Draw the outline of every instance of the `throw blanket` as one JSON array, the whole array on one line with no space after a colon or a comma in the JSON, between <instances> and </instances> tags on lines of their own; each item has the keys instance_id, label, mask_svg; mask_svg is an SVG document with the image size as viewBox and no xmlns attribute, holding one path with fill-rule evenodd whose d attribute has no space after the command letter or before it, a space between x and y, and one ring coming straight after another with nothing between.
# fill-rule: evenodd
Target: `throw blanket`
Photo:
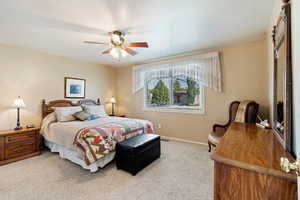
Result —
<instances>
[{"instance_id":1,"label":"throw blanket","mask_svg":"<svg viewBox=\"0 0 300 200\"><path fill-rule=\"evenodd\" d=\"M249 106L247 105L253 101L248 100L244 100L246 101L243 101L239 104L235 119L235 122L245 123L245 119L246 115L245 117L247 107Z\"/></svg>"},{"instance_id":2,"label":"throw blanket","mask_svg":"<svg viewBox=\"0 0 300 200\"><path fill-rule=\"evenodd\" d=\"M82 151L86 164L89 165L95 162L109 153L115 150L116 143L145 132L146 133L154 133L153 126L150 122L142 120L130 119L110 123L94 127L84 128L78 131L74 140L74 144Z\"/></svg>"}]
</instances>

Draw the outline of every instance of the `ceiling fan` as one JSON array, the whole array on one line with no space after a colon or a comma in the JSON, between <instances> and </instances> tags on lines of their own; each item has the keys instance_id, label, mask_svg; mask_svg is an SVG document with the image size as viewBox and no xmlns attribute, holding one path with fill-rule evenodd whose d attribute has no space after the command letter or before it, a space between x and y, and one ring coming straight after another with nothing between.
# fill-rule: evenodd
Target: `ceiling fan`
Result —
<instances>
[{"instance_id":1,"label":"ceiling fan","mask_svg":"<svg viewBox=\"0 0 300 200\"><path fill-rule=\"evenodd\" d=\"M125 39L125 35L120 31L116 30L117 31L109 32L110 38L111 36L110 43L104 42L84 41L84 43L92 44L111 45L111 48L108 49L102 52L102 54L108 54L108 53L112 56L117 59L120 59L121 57L125 57L129 55L135 56L139 53L128 47L148 48L149 47L147 42L139 42L127 43Z\"/></svg>"}]
</instances>

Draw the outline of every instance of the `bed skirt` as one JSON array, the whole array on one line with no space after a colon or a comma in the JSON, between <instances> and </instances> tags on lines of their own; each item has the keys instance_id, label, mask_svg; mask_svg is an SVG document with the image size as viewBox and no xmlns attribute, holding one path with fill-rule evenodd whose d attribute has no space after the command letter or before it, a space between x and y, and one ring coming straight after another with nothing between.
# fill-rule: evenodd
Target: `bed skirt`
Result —
<instances>
[{"instance_id":1,"label":"bed skirt","mask_svg":"<svg viewBox=\"0 0 300 200\"><path fill-rule=\"evenodd\" d=\"M75 149L66 148L65 146L48 141L45 138L45 145L53 152L59 153L59 156L64 159L67 159L72 162L79 165L83 168L89 170L90 170L90 172L97 172L99 167L102 168L114 159L115 155L115 151L110 153L98 160L94 163L90 165L87 165L83 159L82 156L81 152L80 152Z\"/></svg>"}]
</instances>

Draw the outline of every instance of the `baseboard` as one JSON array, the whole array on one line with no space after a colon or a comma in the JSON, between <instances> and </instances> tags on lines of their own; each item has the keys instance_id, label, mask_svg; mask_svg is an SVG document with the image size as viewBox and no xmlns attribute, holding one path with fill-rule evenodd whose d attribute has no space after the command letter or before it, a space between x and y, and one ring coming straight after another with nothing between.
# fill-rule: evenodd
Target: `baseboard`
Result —
<instances>
[{"instance_id":1,"label":"baseboard","mask_svg":"<svg viewBox=\"0 0 300 200\"><path fill-rule=\"evenodd\" d=\"M183 142L193 144L208 146L208 144L206 143L198 142L187 140L182 139L173 137L166 136L162 136L161 134L161 138L164 139L174 141Z\"/></svg>"}]
</instances>

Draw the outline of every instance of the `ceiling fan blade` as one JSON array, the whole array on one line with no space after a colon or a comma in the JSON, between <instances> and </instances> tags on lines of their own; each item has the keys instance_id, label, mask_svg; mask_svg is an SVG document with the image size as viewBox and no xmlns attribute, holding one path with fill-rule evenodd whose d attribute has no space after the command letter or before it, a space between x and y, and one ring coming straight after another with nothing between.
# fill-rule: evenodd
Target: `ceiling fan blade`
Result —
<instances>
[{"instance_id":1,"label":"ceiling fan blade","mask_svg":"<svg viewBox=\"0 0 300 200\"><path fill-rule=\"evenodd\" d=\"M149 47L147 42L133 42L135 43L130 43L126 46L131 47L137 47L148 48Z\"/></svg>"},{"instance_id":2,"label":"ceiling fan blade","mask_svg":"<svg viewBox=\"0 0 300 200\"><path fill-rule=\"evenodd\" d=\"M84 41L84 43L93 44L99 44L108 45L109 43L100 42L88 41Z\"/></svg>"},{"instance_id":3,"label":"ceiling fan blade","mask_svg":"<svg viewBox=\"0 0 300 200\"><path fill-rule=\"evenodd\" d=\"M108 49L102 52L102 54L106 54L111 53L109 52L113 49L111 48L109 49Z\"/></svg>"},{"instance_id":4,"label":"ceiling fan blade","mask_svg":"<svg viewBox=\"0 0 300 200\"><path fill-rule=\"evenodd\" d=\"M129 48L124 48L125 51L129 54L133 56L139 53L137 53L137 52Z\"/></svg>"}]
</instances>

